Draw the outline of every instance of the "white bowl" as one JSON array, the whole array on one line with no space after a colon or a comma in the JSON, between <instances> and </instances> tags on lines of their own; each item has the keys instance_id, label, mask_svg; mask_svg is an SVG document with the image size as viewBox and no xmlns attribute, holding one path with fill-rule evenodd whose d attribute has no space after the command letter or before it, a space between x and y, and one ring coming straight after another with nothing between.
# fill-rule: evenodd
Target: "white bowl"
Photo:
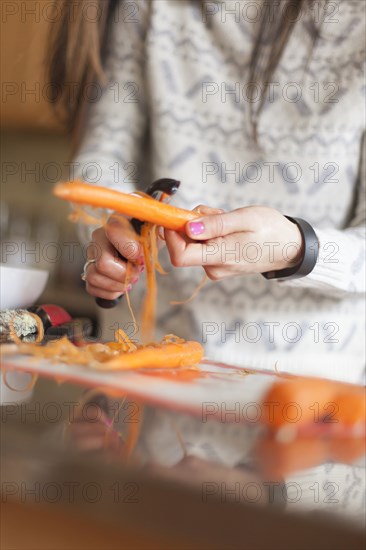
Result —
<instances>
[{"instance_id":1,"label":"white bowl","mask_svg":"<svg viewBox=\"0 0 366 550\"><path fill-rule=\"evenodd\" d=\"M0 263L0 309L26 308L34 304L42 293L46 285L48 277L48 271L29 268L10 267Z\"/></svg>"}]
</instances>

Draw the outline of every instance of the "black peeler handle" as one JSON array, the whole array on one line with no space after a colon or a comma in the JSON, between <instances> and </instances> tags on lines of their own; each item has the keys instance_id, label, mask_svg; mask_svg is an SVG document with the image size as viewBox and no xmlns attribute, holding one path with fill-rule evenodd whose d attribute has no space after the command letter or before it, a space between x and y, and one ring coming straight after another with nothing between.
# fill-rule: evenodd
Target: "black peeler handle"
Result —
<instances>
[{"instance_id":1,"label":"black peeler handle","mask_svg":"<svg viewBox=\"0 0 366 550\"><path fill-rule=\"evenodd\" d=\"M166 195L168 198L177 192L180 182L176 180L168 178L161 178L150 185L145 192L148 195L157 200L160 200L162 195ZM100 298L96 298L96 305L105 309L111 309L118 305L123 297L123 294L115 299L111 300ZM134 217L130 221L136 232L140 235L142 226L144 222ZM123 261L128 261L122 255L117 252L119 256Z\"/></svg>"}]
</instances>

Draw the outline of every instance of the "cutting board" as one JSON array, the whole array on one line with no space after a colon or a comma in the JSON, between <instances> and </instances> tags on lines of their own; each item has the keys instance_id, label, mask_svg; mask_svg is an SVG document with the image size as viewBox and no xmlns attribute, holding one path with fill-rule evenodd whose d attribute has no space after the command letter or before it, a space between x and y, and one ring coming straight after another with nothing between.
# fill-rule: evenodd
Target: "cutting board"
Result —
<instances>
[{"instance_id":1,"label":"cutting board","mask_svg":"<svg viewBox=\"0 0 366 550\"><path fill-rule=\"evenodd\" d=\"M262 397L278 377L276 373L271 374L233 366L204 360L194 369L185 370L149 369L136 371L108 372L95 371L78 365L70 365L18 354L10 353L10 346L7 351L1 353L1 371L15 371L21 373L25 372L54 379L60 382L70 382L93 388L98 388L115 397L128 395L142 402L207 417L220 419L224 416L235 422L251 422L260 420Z\"/></svg>"}]
</instances>

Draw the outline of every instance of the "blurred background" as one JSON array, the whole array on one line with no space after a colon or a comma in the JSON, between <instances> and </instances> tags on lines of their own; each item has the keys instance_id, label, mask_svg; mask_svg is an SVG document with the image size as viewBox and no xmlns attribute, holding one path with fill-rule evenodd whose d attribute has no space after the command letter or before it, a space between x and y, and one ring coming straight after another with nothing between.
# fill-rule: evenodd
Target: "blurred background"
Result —
<instances>
[{"instance_id":1,"label":"blurred background","mask_svg":"<svg viewBox=\"0 0 366 550\"><path fill-rule=\"evenodd\" d=\"M57 181L69 178L72 171L69 137L62 122L62 113L56 113L51 100L51 92L45 69L48 36L50 31L52 3L46 0L21 2L17 0L10 2L2 2L1 33L1 75L2 79L1 126L1 141L2 175L0 205L1 221L1 262L9 266L25 265L48 270L50 274L46 288L38 303L55 303L66 308L72 316L95 318L94 300L85 293L79 291L84 288L80 278L86 250L80 245L74 226L68 219L68 205L52 197L52 189Z\"/></svg>"}]
</instances>

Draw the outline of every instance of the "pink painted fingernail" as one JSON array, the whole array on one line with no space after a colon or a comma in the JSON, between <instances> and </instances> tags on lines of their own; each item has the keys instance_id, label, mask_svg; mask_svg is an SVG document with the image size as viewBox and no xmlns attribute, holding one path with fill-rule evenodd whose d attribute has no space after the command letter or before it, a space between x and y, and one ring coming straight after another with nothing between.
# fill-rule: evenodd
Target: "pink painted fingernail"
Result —
<instances>
[{"instance_id":1,"label":"pink painted fingernail","mask_svg":"<svg viewBox=\"0 0 366 550\"><path fill-rule=\"evenodd\" d=\"M139 278L137 276L132 280L132 284L136 284L138 282Z\"/></svg>"},{"instance_id":2,"label":"pink painted fingernail","mask_svg":"<svg viewBox=\"0 0 366 550\"><path fill-rule=\"evenodd\" d=\"M132 284L129 284L127 287L127 291L131 291L132 289Z\"/></svg>"},{"instance_id":3,"label":"pink painted fingernail","mask_svg":"<svg viewBox=\"0 0 366 550\"><path fill-rule=\"evenodd\" d=\"M141 273L145 270L145 266L143 264L139 269L140 273Z\"/></svg>"},{"instance_id":4,"label":"pink painted fingernail","mask_svg":"<svg viewBox=\"0 0 366 550\"><path fill-rule=\"evenodd\" d=\"M205 228L203 222L198 221L200 222L190 222L189 225L190 232L194 235L200 235L204 232Z\"/></svg>"}]
</instances>

